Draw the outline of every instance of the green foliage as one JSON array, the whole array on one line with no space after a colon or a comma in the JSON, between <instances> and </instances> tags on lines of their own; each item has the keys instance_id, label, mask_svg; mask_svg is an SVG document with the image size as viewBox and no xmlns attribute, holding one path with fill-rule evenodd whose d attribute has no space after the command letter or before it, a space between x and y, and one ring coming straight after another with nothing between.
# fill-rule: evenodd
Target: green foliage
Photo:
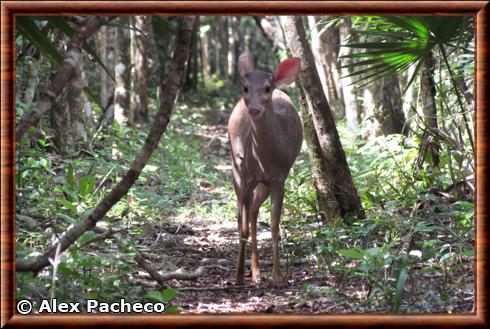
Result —
<instances>
[{"instance_id":1,"label":"green foliage","mask_svg":"<svg viewBox=\"0 0 490 329\"><path fill-rule=\"evenodd\" d=\"M180 313L180 309L175 305L171 305L167 304L177 295L178 290L174 288L168 288L162 291L153 291L149 292L144 295L145 298L152 302L159 302L164 303L165 307L165 313L168 314L176 314Z\"/></svg>"},{"instance_id":2,"label":"green foliage","mask_svg":"<svg viewBox=\"0 0 490 329\"><path fill-rule=\"evenodd\" d=\"M462 267L469 266L469 261L474 253L474 203L455 199L444 200L430 191L450 185L448 166L457 167L453 162L435 174L423 169L418 175L414 175L417 153L415 140L401 135L382 136L370 141L357 140L340 124L340 132L353 176L367 214L367 219L355 222L352 226L345 225L340 219L317 226L311 231L311 240L301 248L309 248L313 251L312 258L317 261L318 272L336 277L336 299L360 306L352 311L376 312L388 309L394 312L408 312L417 310L451 312L454 304L461 297L458 292L467 288L467 282L456 278ZM350 297L343 294L342 287L356 285L358 290L364 291L363 297ZM444 278L444 281L430 283L424 278L428 275ZM421 300L426 301L424 305L419 305ZM450 160L445 156L442 162Z\"/></svg>"},{"instance_id":3,"label":"green foliage","mask_svg":"<svg viewBox=\"0 0 490 329\"><path fill-rule=\"evenodd\" d=\"M399 74L406 71L410 65L417 65L405 88L409 87L417 75L423 63L423 59L438 45L443 51L444 47L454 47L453 42L462 43L471 38L471 34L465 33L471 21L470 17L458 16L415 16L369 17L362 19L357 19L355 25L359 28L364 27L364 29L352 30L353 35L357 35L365 40L361 42L349 42L341 46L353 48L360 51L342 57L359 59L353 63L342 66L356 69L350 76L360 77L354 83L364 86L386 75Z\"/></svg>"}]
</instances>

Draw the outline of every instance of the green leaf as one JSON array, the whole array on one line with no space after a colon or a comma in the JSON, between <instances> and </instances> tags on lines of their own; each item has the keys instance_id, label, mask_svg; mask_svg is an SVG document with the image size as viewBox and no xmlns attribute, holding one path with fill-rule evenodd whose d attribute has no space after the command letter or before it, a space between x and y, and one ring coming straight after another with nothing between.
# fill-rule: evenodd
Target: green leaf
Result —
<instances>
[{"instance_id":1,"label":"green leaf","mask_svg":"<svg viewBox=\"0 0 490 329\"><path fill-rule=\"evenodd\" d=\"M170 306L165 308L165 309L164 313L169 314L179 314L181 311L177 305L172 305Z\"/></svg>"},{"instance_id":2,"label":"green leaf","mask_svg":"<svg viewBox=\"0 0 490 329\"><path fill-rule=\"evenodd\" d=\"M417 18L421 23L427 26L433 36L439 41L445 43L449 42L458 36L459 31L465 27L466 25L464 20L465 16L422 16Z\"/></svg>"},{"instance_id":3,"label":"green leaf","mask_svg":"<svg viewBox=\"0 0 490 329\"><path fill-rule=\"evenodd\" d=\"M337 253L342 256L355 260L362 260L364 256L365 253L364 250L357 248L353 249L343 249L337 250Z\"/></svg>"},{"instance_id":4,"label":"green leaf","mask_svg":"<svg viewBox=\"0 0 490 329\"><path fill-rule=\"evenodd\" d=\"M68 188L71 191L76 191L75 186L74 176L74 172L73 167L71 163L69 163L68 166L67 178Z\"/></svg>"},{"instance_id":5,"label":"green leaf","mask_svg":"<svg viewBox=\"0 0 490 329\"><path fill-rule=\"evenodd\" d=\"M408 277L408 273L406 269L402 268L399 273L396 288L394 299L394 311L397 312L399 311L401 297L403 292L404 287Z\"/></svg>"},{"instance_id":6,"label":"green leaf","mask_svg":"<svg viewBox=\"0 0 490 329\"><path fill-rule=\"evenodd\" d=\"M177 292L177 289L173 288L166 288L162 293L162 297L163 301L168 302L172 300L175 296Z\"/></svg>"},{"instance_id":7,"label":"green leaf","mask_svg":"<svg viewBox=\"0 0 490 329\"><path fill-rule=\"evenodd\" d=\"M63 57L52 43L46 36L37 26L31 17L25 16L16 16L16 24L17 28L23 36L27 38L40 52L50 60L53 64L58 65L63 61Z\"/></svg>"},{"instance_id":8,"label":"green leaf","mask_svg":"<svg viewBox=\"0 0 490 329\"><path fill-rule=\"evenodd\" d=\"M392 37L396 39L399 39L412 37L412 34L410 33L399 31L381 31L369 30L363 31L355 30L351 30L351 34L352 33L369 36L388 37Z\"/></svg>"},{"instance_id":9,"label":"green leaf","mask_svg":"<svg viewBox=\"0 0 490 329\"><path fill-rule=\"evenodd\" d=\"M78 192L80 196L84 197L92 193L94 189L96 181L94 176L89 175L87 176L83 176L79 181L78 188Z\"/></svg>"},{"instance_id":10,"label":"green leaf","mask_svg":"<svg viewBox=\"0 0 490 329\"><path fill-rule=\"evenodd\" d=\"M419 20L415 17L401 16L391 16L383 18L386 20L402 28L407 30L417 36L423 39L429 39L430 35L429 34L429 29Z\"/></svg>"},{"instance_id":11,"label":"green leaf","mask_svg":"<svg viewBox=\"0 0 490 329\"><path fill-rule=\"evenodd\" d=\"M50 167L50 163L46 158L45 160L44 158L40 160L40 164L44 169L48 170Z\"/></svg>"},{"instance_id":12,"label":"green leaf","mask_svg":"<svg viewBox=\"0 0 490 329\"><path fill-rule=\"evenodd\" d=\"M402 52L406 51L406 48L393 48L388 51L384 49L382 50L378 50L366 52L350 54L346 55L339 56L339 58L365 58L363 57L372 58L376 58L376 57L385 55L389 53L393 53Z\"/></svg>"},{"instance_id":13,"label":"green leaf","mask_svg":"<svg viewBox=\"0 0 490 329\"><path fill-rule=\"evenodd\" d=\"M56 213L56 216L65 220L73 224L76 224L77 222L77 220L73 218L68 215L61 213Z\"/></svg>"},{"instance_id":14,"label":"green leaf","mask_svg":"<svg viewBox=\"0 0 490 329\"><path fill-rule=\"evenodd\" d=\"M162 295L162 292L158 291L151 291L149 292L145 293L143 297L149 300L149 301L158 302L164 302Z\"/></svg>"},{"instance_id":15,"label":"green leaf","mask_svg":"<svg viewBox=\"0 0 490 329\"><path fill-rule=\"evenodd\" d=\"M420 46L425 46L425 43L421 43L416 41L407 40L402 42L373 42L355 43L351 43L340 45L346 47L362 49L388 49L391 53L393 49L414 49L422 47Z\"/></svg>"},{"instance_id":16,"label":"green leaf","mask_svg":"<svg viewBox=\"0 0 490 329\"><path fill-rule=\"evenodd\" d=\"M56 201L59 204L66 207L67 208L75 213L76 213L77 209L75 205L69 201L65 199L59 198L57 198Z\"/></svg>"},{"instance_id":17,"label":"green leaf","mask_svg":"<svg viewBox=\"0 0 490 329\"><path fill-rule=\"evenodd\" d=\"M87 231L80 236L77 241L79 245L82 245L88 241L92 239L96 236L96 233L92 231Z\"/></svg>"},{"instance_id":18,"label":"green leaf","mask_svg":"<svg viewBox=\"0 0 490 329\"><path fill-rule=\"evenodd\" d=\"M348 43L342 46L365 51L341 56L341 58L366 59L341 66L351 68L363 66L360 70L352 72L351 76L358 76L362 74L371 74L353 82L353 84L363 83L358 89L388 74L397 74L405 71L413 64L417 63L416 69L405 86L402 95L406 92L418 74L424 58L437 44L449 39L448 34L456 35L455 31L459 31L464 21L459 18L445 20L446 17L422 17L395 16L372 19L370 30L365 31L354 31L354 33L367 36L373 36L378 40L371 42ZM452 32L442 36L446 31L442 26L453 23L460 27L451 27ZM391 68L386 70L384 66Z\"/></svg>"}]
</instances>

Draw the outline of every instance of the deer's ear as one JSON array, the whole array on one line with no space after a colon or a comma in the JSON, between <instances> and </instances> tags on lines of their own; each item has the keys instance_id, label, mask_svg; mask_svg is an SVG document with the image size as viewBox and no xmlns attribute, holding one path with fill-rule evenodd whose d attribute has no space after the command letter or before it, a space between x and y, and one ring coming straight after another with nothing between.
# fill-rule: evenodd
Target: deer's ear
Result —
<instances>
[{"instance_id":1,"label":"deer's ear","mask_svg":"<svg viewBox=\"0 0 490 329\"><path fill-rule=\"evenodd\" d=\"M274 76L275 78L275 82L276 86L284 84L290 84L296 79L299 74L300 70L300 58L291 58L283 61L279 64L277 68Z\"/></svg>"},{"instance_id":2,"label":"deer's ear","mask_svg":"<svg viewBox=\"0 0 490 329\"><path fill-rule=\"evenodd\" d=\"M254 68L254 64L251 55L247 52L240 54L238 67L240 75L243 76L248 73L252 71Z\"/></svg>"}]
</instances>

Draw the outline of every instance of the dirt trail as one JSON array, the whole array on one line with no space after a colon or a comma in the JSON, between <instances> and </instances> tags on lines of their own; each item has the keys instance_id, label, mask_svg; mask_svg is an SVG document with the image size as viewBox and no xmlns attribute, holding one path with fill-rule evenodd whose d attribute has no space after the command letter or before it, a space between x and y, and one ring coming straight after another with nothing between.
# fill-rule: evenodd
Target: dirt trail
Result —
<instances>
[{"instance_id":1,"label":"dirt trail","mask_svg":"<svg viewBox=\"0 0 490 329\"><path fill-rule=\"evenodd\" d=\"M238 243L238 234L234 223L205 226L197 220L193 225L170 226L169 232L177 226L179 234L162 233L161 237L162 241L151 248L153 255L165 255L156 262L156 268L159 262L163 271L173 271L180 269L191 272L198 268L203 261L210 265L199 279L194 281L172 280L168 286L180 288L176 298L171 302L179 306L184 313L203 313L256 312L261 313L284 312L315 313L332 312L335 308L328 299L322 297L305 299L305 293L304 284L313 281L318 285L318 280L313 279L315 275L313 265L303 259L289 259L283 268L288 280L288 285L283 288L277 288L272 285L271 278L272 265L271 260L272 247L270 243L270 230L263 228L258 229L259 250L261 265L262 281L258 284L254 284L251 280L249 268L247 277L243 286L234 286L235 265Z\"/></svg>"}]
</instances>

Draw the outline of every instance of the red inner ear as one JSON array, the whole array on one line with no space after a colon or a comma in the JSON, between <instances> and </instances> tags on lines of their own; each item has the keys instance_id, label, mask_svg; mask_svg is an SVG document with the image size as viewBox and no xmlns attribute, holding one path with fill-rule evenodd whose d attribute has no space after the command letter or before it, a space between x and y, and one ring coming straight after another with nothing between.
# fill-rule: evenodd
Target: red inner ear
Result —
<instances>
[{"instance_id":1,"label":"red inner ear","mask_svg":"<svg viewBox=\"0 0 490 329\"><path fill-rule=\"evenodd\" d=\"M277 69L275 76L275 80L281 81L279 80L281 80L287 76L293 74L299 69L300 61L298 58L290 58L292 59L283 60L285 61L281 62Z\"/></svg>"}]
</instances>

